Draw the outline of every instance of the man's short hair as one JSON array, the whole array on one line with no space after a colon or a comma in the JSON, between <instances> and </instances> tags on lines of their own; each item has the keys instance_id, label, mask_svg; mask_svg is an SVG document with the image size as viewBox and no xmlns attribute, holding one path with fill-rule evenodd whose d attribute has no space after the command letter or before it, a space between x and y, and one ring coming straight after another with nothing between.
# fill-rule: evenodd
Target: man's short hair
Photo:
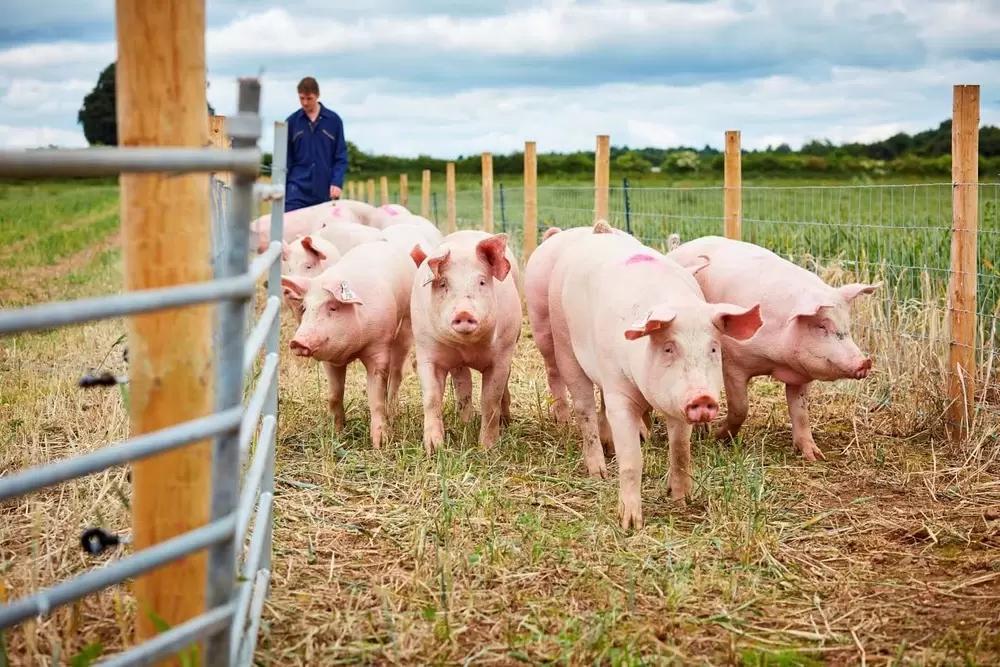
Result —
<instances>
[{"instance_id":1,"label":"man's short hair","mask_svg":"<svg viewBox=\"0 0 1000 667\"><path fill-rule=\"evenodd\" d=\"M311 77L305 77L298 83L297 90L298 94L310 94L319 95L319 85L315 78Z\"/></svg>"}]
</instances>

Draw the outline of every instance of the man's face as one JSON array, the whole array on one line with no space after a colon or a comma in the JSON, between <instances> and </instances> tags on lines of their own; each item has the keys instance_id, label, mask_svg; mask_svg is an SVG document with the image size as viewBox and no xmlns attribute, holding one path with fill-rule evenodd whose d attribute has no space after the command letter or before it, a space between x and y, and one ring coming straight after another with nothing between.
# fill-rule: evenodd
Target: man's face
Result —
<instances>
[{"instance_id":1,"label":"man's face","mask_svg":"<svg viewBox=\"0 0 1000 667\"><path fill-rule=\"evenodd\" d=\"M314 112L318 107L318 95L311 93L299 93L299 98L302 109L308 113Z\"/></svg>"}]
</instances>

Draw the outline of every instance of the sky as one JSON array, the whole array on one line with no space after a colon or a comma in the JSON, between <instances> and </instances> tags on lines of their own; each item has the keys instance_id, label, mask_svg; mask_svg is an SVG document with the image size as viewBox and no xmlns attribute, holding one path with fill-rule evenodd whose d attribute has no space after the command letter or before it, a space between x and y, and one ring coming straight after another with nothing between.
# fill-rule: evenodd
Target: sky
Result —
<instances>
[{"instance_id":1,"label":"sky","mask_svg":"<svg viewBox=\"0 0 1000 667\"><path fill-rule=\"evenodd\" d=\"M234 112L238 76L261 75L265 150L270 147L272 123L297 109L296 82L307 74L319 79L322 102L343 116L347 138L366 151L411 156L453 157L486 151L505 153L522 149L524 140L536 140L540 151L592 149L595 134L610 134L614 146L722 146L725 129L739 129L746 149L787 143L796 148L808 140L869 141L933 127L951 115L952 84L980 83L983 124L1000 124L1000 0L558 0L470 2L370 0L366 2L207 0L206 39L209 101L221 115ZM113 0L0 0L0 148L87 145L75 115L101 70L116 57Z\"/></svg>"}]
</instances>

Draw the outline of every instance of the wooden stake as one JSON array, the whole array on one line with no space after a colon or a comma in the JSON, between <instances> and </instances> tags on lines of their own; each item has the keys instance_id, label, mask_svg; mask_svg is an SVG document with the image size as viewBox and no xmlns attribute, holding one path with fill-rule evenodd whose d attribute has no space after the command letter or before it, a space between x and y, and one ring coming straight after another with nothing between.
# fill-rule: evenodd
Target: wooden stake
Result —
<instances>
[{"instance_id":1,"label":"wooden stake","mask_svg":"<svg viewBox=\"0 0 1000 667\"><path fill-rule=\"evenodd\" d=\"M366 202L372 205L375 205L376 199L375 180L372 178L367 180L367 195Z\"/></svg>"},{"instance_id":2,"label":"wooden stake","mask_svg":"<svg viewBox=\"0 0 1000 667\"><path fill-rule=\"evenodd\" d=\"M431 215L431 171L425 168L422 172L421 195L421 211L420 215L425 218L429 219Z\"/></svg>"},{"instance_id":3,"label":"wooden stake","mask_svg":"<svg viewBox=\"0 0 1000 667\"><path fill-rule=\"evenodd\" d=\"M954 440L963 440L968 437L975 406L976 354L978 193L978 162L980 107L980 87L976 85L955 85L953 91L952 156L953 186L953 219L948 307L949 311L950 337L947 396L949 403L948 420L949 432Z\"/></svg>"},{"instance_id":4,"label":"wooden stake","mask_svg":"<svg viewBox=\"0 0 1000 667\"><path fill-rule=\"evenodd\" d=\"M609 221L610 150L610 140L609 135L598 135L595 156L595 221L600 220Z\"/></svg>"},{"instance_id":5,"label":"wooden stake","mask_svg":"<svg viewBox=\"0 0 1000 667\"><path fill-rule=\"evenodd\" d=\"M119 144L123 146L171 146L199 148L209 143L205 69L205 0L179 0L169 3L119 1L115 4L118 48L116 95ZM152 173L122 175L120 181L125 290L137 290L204 281L212 278L208 187L205 174L180 175ZM130 389L130 435L135 436L212 413L214 379L212 341L213 307L205 305L127 317ZM175 451L134 463L131 472L134 551L138 551L207 523L210 503L211 443L204 439ZM156 635L161 621L174 627L204 611L206 587L206 555L203 551L136 578L133 586L138 607L135 615L136 635L139 640Z\"/></svg>"},{"instance_id":6,"label":"wooden stake","mask_svg":"<svg viewBox=\"0 0 1000 667\"><path fill-rule=\"evenodd\" d=\"M732 130L725 133L724 182L724 233L726 238L737 240L741 240L742 204L741 161L741 137L739 131Z\"/></svg>"},{"instance_id":7,"label":"wooden stake","mask_svg":"<svg viewBox=\"0 0 1000 667\"><path fill-rule=\"evenodd\" d=\"M386 205L390 203L389 198L388 178L385 176L380 176L381 205Z\"/></svg>"},{"instance_id":8,"label":"wooden stake","mask_svg":"<svg viewBox=\"0 0 1000 667\"><path fill-rule=\"evenodd\" d=\"M405 173L401 173L399 179L399 204L408 208L408 175Z\"/></svg>"},{"instance_id":9,"label":"wooden stake","mask_svg":"<svg viewBox=\"0 0 1000 667\"><path fill-rule=\"evenodd\" d=\"M536 142L528 140L525 144L524 157L524 211L523 234L523 261L527 262L537 245L537 173Z\"/></svg>"},{"instance_id":10,"label":"wooden stake","mask_svg":"<svg viewBox=\"0 0 1000 667\"><path fill-rule=\"evenodd\" d=\"M482 187L483 231L493 233L494 228L493 165L491 153L486 152L482 154Z\"/></svg>"},{"instance_id":11,"label":"wooden stake","mask_svg":"<svg viewBox=\"0 0 1000 667\"><path fill-rule=\"evenodd\" d=\"M457 231L457 226L455 168L455 162L448 162L446 166L446 187L447 209L447 220L446 235Z\"/></svg>"}]
</instances>

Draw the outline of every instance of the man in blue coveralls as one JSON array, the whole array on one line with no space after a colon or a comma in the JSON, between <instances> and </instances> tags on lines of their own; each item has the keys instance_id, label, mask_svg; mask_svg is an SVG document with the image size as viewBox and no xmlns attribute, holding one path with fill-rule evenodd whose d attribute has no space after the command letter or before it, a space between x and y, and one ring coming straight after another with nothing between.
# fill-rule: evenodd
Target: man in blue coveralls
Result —
<instances>
[{"instance_id":1,"label":"man in blue coveralls","mask_svg":"<svg viewBox=\"0 0 1000 667\"><path fill-rule=\"evenodd\" d=\"M297 86L301 109L291 114L286 121L288 130L287 167L285 210L289 211L337 199L341 196L344 179L348 166L348 155L342 121L339 115L319 103L319 85L313 77L304 77Z\"/></svg>"}]
</instances>

